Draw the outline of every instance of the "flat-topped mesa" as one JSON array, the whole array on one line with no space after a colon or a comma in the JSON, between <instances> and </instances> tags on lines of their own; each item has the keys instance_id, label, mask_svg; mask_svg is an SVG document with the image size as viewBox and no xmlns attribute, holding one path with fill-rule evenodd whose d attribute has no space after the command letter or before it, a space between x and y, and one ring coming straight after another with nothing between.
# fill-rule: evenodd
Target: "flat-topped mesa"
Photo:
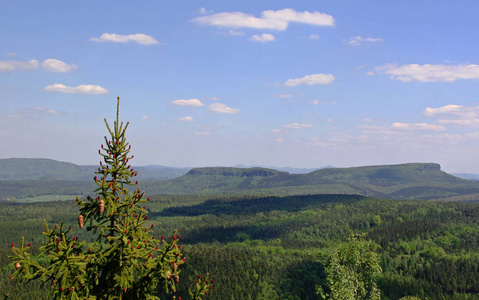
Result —
<instances>
[{"instance_id":1,"label":"flat-topped mesa","mask_svg":"<svg viewBox=\"0 0 479 300\"><path fill-rule=\"evenodd\" d=\"M245 168L223 167L204 167L202 168L194 168L189 171L186 175L216 175L227 176L250 177L270 177L284 174L288 174L290 173L275 170L271 169L255 167L256 168Z\"/></svg>"}]
</instances>

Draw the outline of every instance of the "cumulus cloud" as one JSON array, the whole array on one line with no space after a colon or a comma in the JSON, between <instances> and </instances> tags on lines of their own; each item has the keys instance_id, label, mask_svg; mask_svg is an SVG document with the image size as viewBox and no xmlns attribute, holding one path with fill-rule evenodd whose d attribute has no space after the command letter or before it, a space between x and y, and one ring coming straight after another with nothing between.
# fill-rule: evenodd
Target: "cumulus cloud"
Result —
<instances>
[{"instance_id":1,"label":"cumulus cloud","mask_svg":"<svg viewBox=\"0 0 479 300\"><path fill-rule=\"evenodd\" d=\"M463 111L464 107L460 105L447 105L442 107L436 108L432 108L428 107L423 113L425 116L432 117L444 115L462 115L464 110Z\"/></svg>"},{"instance_id":2,"label":"cumulus cloud","mask_svg":"<svg viewBox=\"0 0 479 300\"><path fill-rule=\"evenodd\" d=\"M435 65L427 64L423 65L415 64L411 64L399 66L396 64L385 64L387 65L377 67L372 71L368 72L368 75L381 74L389 74L393 80L398 80L404 82L409 82L413 80L424 82L443 82L441 81L452 82L461 79L479 79L479 65L471 64L449 65Z\"/></svg>"},{"instance_id":3,"label":"cumulus cloud","mask_svg":"<svg viewBox=\"0 0 479 300\"><path fill-rule=\"evenodd\" d=\"M423 123L415 123L413 124L396 122L392 124L392 128L394 129L409 130L424 130L441 131L445 130L445 127L440 125L431 124Z\"/></svg>"},{"instance_id":4,"label":"cumulus cloud","mask_svg":"<svg viewBox=\"0 0 479 300\"><path fill-rule=\"evenodd\" d=\"M186 117L182 117L178 119L178 121L185 122L189 122L194 121L193 117L189 116L184 116Z\"/></svg>"},{"instance_id":5,"label":"cumulus cloud","mask_svg":"<svg viewBox=\"0 0 479 300\"><path fill-rule=\"evenodd\" d=\"M473 126L475 127L479 125L479 106L471 106L451 105L447 105L442 107L437 108L433 108L427 107L423 114L428 117L436 118L439 124L447 125L468 126Z\"/></svg>"},{"instance_id":6,"label":"cumulus cloud","mask_svg":"<svg viewBox=\"0 0 479 300\"><path fill-rule=\"evenodd\" d=\"M275 41L275 37L271 34L267 33L263 33L263 34L258 35L254 35L249 39L252 41L264 43L268 42Z\"/></svg>"},{"instance_id":7,"label":"cumulus cloud","mask_svg":"<svg viewBox=\"0 0 479 300\"><path fill-rule=\"evenodd\" d=\"M311 124L307 123L299 124L301 123L291 123L286 125L285 124L284 128L292 129L296 129L311 128L312 126Z\"/></svg>"},{"instance_id":8,"label":"cumulus cloud","mask_svg":"<svg viewBox=\"0 0 479 300\"><path fill-rule=\"evenodd\" d=\"M381 135L387 138L387 136L402 135L405 133L414 133L420 131L445 131L446 129L444 126L440 125L424 123L406 123L396 122L388 126L382 125L374 125L376 124L368 125L361 125L357 127L365 134L374 134Z\"/></svg>"},{"instance_id":9,"label":"cumulus cloud","mask_svg":"<svg viewBox=\"0 0 479 300\"><path fill-rule=\"evenodd\" d=\"M204 7L200 7L202 8L198 9L197 13L200 14L204 15L207 14L213 13L213 10L209 10Z\"/></svg>"},{"instance_id":10,"label":"cumulus cloud","mask_svg":"<svg viewBox=\"0 0 479 300\"><path fill-rule=\"evenodd\" d=\"M141 119L144 120L148 120L149 118L149 117L145 115L146 116L142 116Z\"/></svg>"},{"instance_id":11,"label":"cumulus cloud","mask_svg":"<svg viewBox=\"0 0 479 300\"><path fill-rule=\"evenodd\" d=\"M138 43L144 45L150 45L159 44L159 43L156 39L151 36L144 34L140 33L127 35L123 35L111 33L105 33L98 37L94 37L90 39L91 41L100 42L107 42L124 43L133 42Z\"/></svg>"},{"instance_id":12,"label":"cumulus cloud","mask_svg":"<svg viewBox=\"0 0 479 300\"><path fill-rule=\"evenodd\" d=\"M204 106L204 105L200 100L196 99L180 99L169 102L172 105L184 106L197 107Z\"/></svg>"},{"instance_id":13,"label":"cumulus cloud","mask_svg":"<svg viewBox=\"0 0 479 300\"><path fill-rule=\"evenodd\" d=\"M67 64L62 61L55 59L48 59L44 61L43 61L41 65L45 71L50 72L63 73L67 73L76 69L78 67L74 64L70 64L72 65Z\"/></svg>"},{"instance_id":14,"label":"cumulus cloud","mask_svg":"<svg viewBox=\"0 0 479 300\"><path fill-rule=\"evenodd\" d=\"M364 38L360 36L355 36L357 37L351 37L348 39L344 40L347 44L355 46L358 46L364 43L378 42L382 42L384 40L381 38L375 38L367 37L369 38Z\"/></svg>"},{"instance_id":15,"label":"cumulus cloud","mask_svg":"<svg viewBox=\"0 0 479 300\"><path fill-rule=\"evenodd\" d=\"M35 107L37 108L33 108L33 110L41 113L48 114L58 114L58 111L50 109L48 109L44 107Z\"/></svg>"},{"instance_id":16,"label":"cumulus cloud","mask_svg":"<svg viewBox=\"0 0 479 300\"><path fill-rule=\"evenodd\" d=\"M339 104L335 101L324 101L316 99L315 99L310 102L310 103L314 105L320 105L318 104L329 105L335 105Z\"/></svg>"},{"instance_id":17,"label":"cumulus cloud","mask_svg":"<svg viewBox=\"0 0 479 300\"><path fill-rule=\"evenodd\" d=\"M227 105L220 103L215 103L210 105L208 110L217 113L223 113L232 114L236 114L240 112L240 109L232 108L227 106Z\"/></svg>"},{"instance_id":18,"label":"cumulus cloud","mask_svg":"<svg viewBox=\"0 0 479 300\"><path fill-rule=\"evenodd\" d=\"M200 135L206 136L210 135L210 132L194 132L195 135L199 135L202 136Z\"/></svg>"},{"instance_id":19,"label":"cumulus cloud","mask_svg":"<svg viewBox=\"0 0 479 300\"><path fill-rule=\"evenodd\" d=\"M81 85L74 87L64 86L66 85L55 83L44 88L43 91L52 92L70 93L75 94L106 94L110 92L106 89L98 85Z\"/></svg>"},{"instance_id":20,"label":"cumulus cloud","mask_svg":"<svg viewBox=\"0 0 479 300\"><path fill-rule=\"evenodd\" d=\"M307 35L306 39L317 40L321 39L319 38L321 37L317 34L312 34L308 36Z\"/></svg>"},{"instance_id":21,"label":"cumulus cloud","mask_svg":"<svg viewBox=\"0 0 479 300\"><path fill-rule=\"evenodd\" d=\"M291 79L288 80L283 84L290 87L304 84L309 85L321 85L328 84L332 83L335 79L335 77L331 74L312 74L301 78Z\"/></svg>"},{"instance_id":22,"label":"cumulus cloud","mask_svg":"<svg viewBox=\"0 0 479 300\"><path fill-rule=\"evenodd\" d=\"M33 70L37 68L39 64L38 60L23 61L19 61L7 60L9 61L0 60L0 72L11 72L17 69L24 70Z\"/></svg>"},{"instance_id":23,"label":"cumulus cloud","mask_svg":"<svg viewBox=\"0 0 479 300\"><path fill-rule=\"evenodd\" d=\"M284 139L282 138L276 138L275 140L276 142L280 142L280 143L284 142Z\"/></svg>"},{"instance_id":24,"label":"cumulus cloud","mask_svg":"<svg viewBox=\"0 0 479 300\"><path fill-rule=\"evenodd\" d=\"M246 34L242 31L230 30L228 32L229 35L236 36L243 36Z\"/></svg>"},{"instance_id":25,"label":"cumulus cloud","mask_svg":"<svg viewBox=\"0 0 479 300\"><path fill-rule=\"evenodd\" d=\"M263 11L260 18L241 12L226 12L218 13L206 16L197 17L192 20L197 23L212 26L232 28L252 28L257 29L286 30L290 22L294 22L318 26L334 26L334 18L327 14L315 11L316 12L303 11L305 12L297 12L292 9L288 8L276 11L270 10Z\"/></svg>"},{"instance_id":26,"label":"cumulus cloud","mask_svg":"<svg viewBox=\"0 0 479 300\"><path fill-rule=\"evenodd\" d=\"M274 95L279 98L291 98L295 95L291 94L282 93Z\"/></svg>"}]
</instances>

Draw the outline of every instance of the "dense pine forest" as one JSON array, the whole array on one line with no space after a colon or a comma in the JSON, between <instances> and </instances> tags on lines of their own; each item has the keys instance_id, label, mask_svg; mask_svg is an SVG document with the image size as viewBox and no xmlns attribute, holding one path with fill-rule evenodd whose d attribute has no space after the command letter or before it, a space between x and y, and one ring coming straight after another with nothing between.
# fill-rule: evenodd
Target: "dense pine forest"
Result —
<instances>
[{"instance_id":1,"label":"dense pine forest","mask_svg":"<svg viewBox=\"0 0 479 300\"><path fill-rule=\"evenodd\" d=\"M146 205L150 218L148 222L154 224L157 232L167 234L177 228L181 236L180 245L187 262L182 266L180 289L176 295L187 299L188 284L194 281L195 276L209 272L215 280L215 287L204 299L320 299L316 292L318 286L324 285L326 277L325 268L334 249L345 243L351 231L366 234L379 256L383 274L379 282L382 299L398 299L405 296L414 296L424 299L479 299L479 203L383 200L351 195L324 195L260 196L157 195ZM9 258L11 242L18 242L22 235L36 250L42 244L43 219L52 224L74 225L79 212L72 201L54 201L34 204L0 203L0 265L2 272L0 283L1 296L10 293L10 299L47 299L46 288L36 284L17 285L7 278L15 269ZM80 239L87 237L73 225L73 230Z\"/></svg>"}]
</instances>

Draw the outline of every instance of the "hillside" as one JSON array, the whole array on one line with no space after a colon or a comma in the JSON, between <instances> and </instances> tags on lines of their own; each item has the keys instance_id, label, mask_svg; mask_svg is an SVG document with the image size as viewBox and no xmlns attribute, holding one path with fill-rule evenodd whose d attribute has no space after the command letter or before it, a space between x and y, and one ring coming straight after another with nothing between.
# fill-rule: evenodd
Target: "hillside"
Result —
<instances>
[{"instance_id":1,"label":"hillside","mask_svg":"<svg viewBox=\"0 0 479 300\"><path fill-rule=\"evenodd\" d=\"M461 179L443 172L438 164L428 163L413 163L398 165L358 167L352 168L331 168L318 170L307 174L292 174L275 170L262 168L196 168L191 170L183 176L167 181L155 183L144 183L146 190L154 194L196 193L205 194L279 194L283 195L306 194L331 194L335 193L348 194L355 194L374 197L398 199L436 199L454 197L454 200L459 200L463 197L470 202L477 199L465 196L479 192L479 183Z\"/></svg>"},{"instance_id":2,"label":"hillside","mask_svg":"<svg viewBox=\"0 0 479 300\"><path fill-rule=\"evenodd\" d=\"M8 159L0 159L0 181L15 180L91 180L94 175L93 173L97 170L98 166L81 166L66 162L62 162L50 159L36 159L14 158ZM156 165L154 166L133 167L139 171L138 180L165 180L174 178L185 174L190 168L176 168Z\"/></svg>"},{"instance_id":3,"label":"hillside","mask_svg":"<svg viewBox=\"0 0 479 300\"><path fill-rule=\"evenodd\" d=\"M440 165L432 163L412 163L397 165L371 166L348 168L330 168L320 169L307 174L291 174L287 172L258 167L250 168L216 167L195 168L190 170L157 166L135 167L139 172L138 180L141 186L149 195L162 194L238 194L279 195L330 194L351 194L380 198L409 200L414 199L438 199L454 201L479 201L479 182L461 179L441 171ZM82 166L45 159L0 159L0 199L24 198L45 195L84 195L92 193L95 187L92 179L95 167L91 166Z\"/></svg>"}]
</instances>

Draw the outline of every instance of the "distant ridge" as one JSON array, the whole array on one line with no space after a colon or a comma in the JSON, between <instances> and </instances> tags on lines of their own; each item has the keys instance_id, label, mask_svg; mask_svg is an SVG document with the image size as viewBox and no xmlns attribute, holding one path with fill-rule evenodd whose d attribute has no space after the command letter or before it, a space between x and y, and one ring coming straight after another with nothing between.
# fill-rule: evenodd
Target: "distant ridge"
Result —
<instances>
[{"instance_id":1,"label":"distant ridge","mask_svg":"<svg viewBox=\"0 0 479 300\"><path fill-rule=\"evenodd\" d=\"M62 162L50 159L28 158L11 158L7 159L0 159L0 180L80 180L92 180L95 172L99 166L87 165L81 166L66 162ZM154 165L156 166L152 166L134 167L134 169L139 171L137 180L166 180L178 177L187 173L190 168L178 168Z\"/></svg>"},{"instance_id":2,"label":"distant ridge","mask_svg":"<svg viewBox=\"0 0 479 300\"><path fill-rule=\"evenodd\" d=\"M443 172L439 164L431 163L412 163L408 164L371 166L347 168L324 168L305 174L294 174L273 169L258 167L249 168L229 167L177 168L151 165L153 166L133 167L140 172L138 178L142 189L151 194L234 194L277 195L322 194L352 194L378 198L399 199L437 199L455 201L479 201L479 182L459 178ZM0 159L0 200L12 197L25 197L29 195L60 195L76 193L87 194L92 192L92 179L97 166L79 166L74 164L47 159ZM64 188L67 181L68 189Z\"/></svg>"},{"instance_id":3,"label":"distant ridge","mask_svg":"<svg viewBox=\"0 0 479 300\"><path fill-rule=\"evenodd\" d=\"M223 167L205 168L193 168L186 174L177 178L157 183L148 187L149 192L166 194L187 193L212 194L236 194L240 193L289 195L300 194L354 194L380 198L407 199L452 199L457 200L464 196L479 193L479 183L458 178L442 171L439 164L431 163L411 163L409 164L358 167L348 168L330 168L322 169L306 174L290 174L286 172L263 168L227 168ZM475 200L467 197L468 201Z\"/></svg>"}]
</instances>

